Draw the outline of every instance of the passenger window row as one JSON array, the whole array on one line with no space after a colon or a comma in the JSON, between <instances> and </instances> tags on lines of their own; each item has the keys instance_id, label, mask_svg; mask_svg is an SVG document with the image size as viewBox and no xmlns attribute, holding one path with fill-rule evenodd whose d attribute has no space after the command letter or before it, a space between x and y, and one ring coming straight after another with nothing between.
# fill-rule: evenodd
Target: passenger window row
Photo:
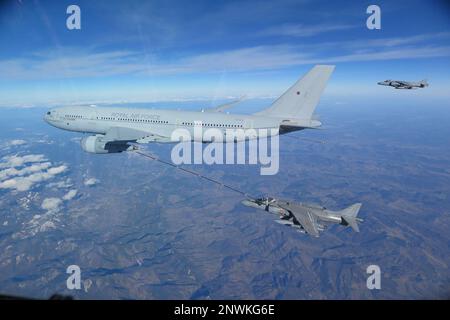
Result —
<instances>
[{"instance_id":1,"label":"passenger window row","mask_svg":"<svg viewBox=\"0 0 450 320\"><path fill-rule=\"evenodd\" d=\"M96 118L101 120L124 121L134 122L147 123L151 123L168 124L168 121L160 120L138 119L117 118L109 117L98 117ZM243 128L243 124L218 124L206 123L202 123L203 128L204 127L214 127L235 128ZM83 117L80 115L65 115L66 118L76 118L80 119ZM182 125L191 126L196 125L192 122L182 122Z\"/></svg>"},{"instance_id":2,"label":"passenger window row","mask_svg":"<svg viewBox=\"0 0 450 320\"><path fill-rule=\"evenodd\" d=\"M130 122L149 123L153 123L166 124L170 123L168 121L158 120L140 119L134 119L122 118L104 117L98 117L96 118L101 120L126 121Z\"/></svg>"},{"instance_id":3,"label":"passenger window row","mask_svg":"<svg viewBox=\"0 0 450 320\"><path fill-rule=\"evenodd\" d=\"M243 128L243 125L241 124L217 124L205 123L200 124L205 127L217 127L234 128ZM182 122L182 125L190 126L194 126L195 124L191 122Z\"/></svg>"}]
</instances>

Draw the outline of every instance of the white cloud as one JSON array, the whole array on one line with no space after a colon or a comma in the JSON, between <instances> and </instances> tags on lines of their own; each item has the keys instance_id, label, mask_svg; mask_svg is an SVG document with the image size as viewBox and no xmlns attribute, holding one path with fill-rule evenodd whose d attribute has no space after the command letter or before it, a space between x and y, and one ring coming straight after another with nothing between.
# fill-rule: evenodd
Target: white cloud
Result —
<instances>
[{"instance_id":1,"label":"white cloud","mask_svg":"<svg viewBox=\"0 0 450 320\"><path fill-rule=\"evenodd\" d=\"M57 93L47 89L41 92L29 92L25 95L15 94L0 94L0 106L18 106L31 103L35 104L56 105L66 104L78 99L83 102L97 103L102 102L163 100L181 98L189 98L205 94L204 87L193 83L175 90L163 83L154 82L155 88L149 91L146 83L152 83L155 77L189 74L200 74L215 73L252 72L266 78L271 78L269 72L290 69L302 65L325 63L414 59L429 59L443 57L450 57L450 32L431 34L416 34L408 37L360 38L352 39L344 34L348 25L323 25L306 28L296 25L283 25L263 31L269 34L281 33L295 37L341 29L344 41L314 41L310 42L292 41L287 44L273 44L212 51L205 51L198 53L180 53L167 59L159 50L147 54L140 51L117 50L100 52L94 48L67 48L57 53L49 51L34 53L0 61L0 79L11 80L29 80L33 81L69 78L126 76L142 80L143 86L134 86L131 91L124 88L119 89L106 86L98 90L85 90L81 93L74 93L65 85ZM227 94L233 89L232 95L239 95L243 93L242 86L237 83L229 83ZM261 95L273 87L264 88L259 85L253 86L254 94ZM441 93L448 95L444 88Z\"/></svg>"},{"instance_id":2,"label":"white cloud","mask_svg":"<svg viewBox=\"0 0 450 320\"><path fill-rule=\"evenodd\" d=\"M52 164L49 162L41 162L43 163L38 163L25 167L21 169L17 169L14 167L6 169L0 171L0 180L3 180L9 177L14 176L22 176L36 172L42 171L49 168Z\"/></svg>"},{"instance_id":3,"label":"white cloud","mask_svg":"<svg viewBox=\"0 0 450 320\"><path fill-rule=\"evenodd\" d=\"M57 167L53 167L48 170L48 173L51 175L55 175L59 174L63 172L67 169L67 166L63 165L61 165Z\"/></svg>"},{"instance_id":4,"label":"white cloud","mask_svg":"<svg viewBox=\"0 0 450 320\"><path fill-rule=\"evenodd\" d=\"M28 58L16 58L0 61L0 78L3 78L2 74L17 79L39 79L39 75L45 75L46 78L67 78L107 76L135 72L142 68L142 64L136 56L137 54L131 51L87 52L83 49L73 48L57 52L51 51L34 53Z\"/></svg>"},{"instance_id":5,"label":"white cloud","mask_svg":"<svg viewBox=\"0 0 450 320\"><path fill-rule=\"evenodd\" d=\"M0 61L0 78L15 79L49 79L91 77L100 77L120 75L138 75L153 76L192 73L246 71L273 70L305 64L346 61L363 61L442 57L450 56L450 47L444 44L446 39L450 38L450 33L444 32L435 34L421 34L400 38L389 38L368 40L345 40L338 42L285 45L267 45L248 47L241 47L236 49L202 53L195 55L185 55L180 58L167 60L162 56L142 56L141 52L124 50L120 51L98 52L91 49L75 48L69 48L57 53L51 51L35 53L27 57ZM283 35L297 37L304 37L332 31L341 31L355 27L351 25L321 25L309 27L305 26L288 24L274 27L263 31L262 35ZM332 55L337 50L330 50L339 46L338 54Z\"/></svg>"},{"instance_id":6,"label":"white cloud","mask_svg":"<svg viewBox=\"0 0 450 320\"><path fill-rule=\"evenodd\" d=\"M27 163L40 162L48 160L41 154L29 154L31 155L20 156L16 155L10 156L6 156L2 158L3 162L1 163L0 164L0 168L11 167L18 167L23 165Z\"/></svg>"},{"instance_id":7,"label":"white cloud","mask_svg":"<svg viewBox=\"0 0 450 320\"><path fill-rule=\"evenodd\" d=\"M87 178L89 179L85 179L84 184L86 186L92 186L100 182L99 181L99 180L95 178Z\"/></svg>"},{"instance_id":8,"label":"white cloud","mask_svg":"<svg viewBox=\"0 0 450 320\"><path fill-rule=\"evenodd\" d=\"M203 72L213 72L226 70L229 71L241 71L258 70L277 69L300 64L309 56L292 46L280 45L274 46L260 46L243 48L218 52L207 53L182 59L173 63L154 65L146 69L142 69L143 73L148 72L148 74L173 74Z\"/></svg>"},{"instance_id":9,"label":"white cloud","mask_svg":"<svg viewBox=\"0 0 450 320\"><path fill-rule=\"evenodd\" d=\"M70 178L68 178L64 181L59 181L50 183L46 185L49 188L69 188L73 185Z\"/></svg>"},{"instance_id":10,"label":"white cloud","mask_svg":"<svg viewBox=\"0 0 450 320\"><path fill-rule=\"evenodd\" d=\"M62 204L62 200L58 198L52 197L50 198L45 198L42 203L40 207L48 212L50 212L55 213L59 211L60 207Z\"/></svg>"},{"instance_id":11,"label":"white cloud","mask_svg":"<svg viewBox=\"0 0 450 320\"><path fill-rule=\"evenodd\" d=\"M280 36L303 37L308 37L324 33L338 31L346 30L357 27L353 25L341 25L337 24L323 25L312 25L312 26L297 24L285 24L283 25L275 26L262 31L259 35L266 36Z\"/></svg>"},{"instance_id":12,"label":"white cloud","mask_svg":"<svg viewBox=\"0 0 450 320\"><path fill-rule=\"evenodd\" d=\"M0 171L0 189L13 189L19 191L26 191L33 187L36 184L51 179L67 170L67 165L61 165L52 167L50 162L41 162L47 159L42 155L32 155L18 156L17 155L4 157L2 162L0 164L0 168L7 168ZM25 165L30 163L33 163L27 166Z\"/></svg>"},{"instance_id":13,"label":"white cloud","mask_svg":"<svg viewBox=\"0 0 450 320\"><path fill-rule=\"evenodd\" d=\"M363 43L371 47L373 46L388 47L392 47L404 45L408 45L432 40L440 40L445 39L450 37L450 32L439 32L441 33L426 34L422 34L406 37L384 38L380 39L364 40ZM362 42L354 41L345 44L351 47L354 46L354 47L361 46Z\"/></svg>"},{"instance_id":14,"label":"white cloud","mask_svg":"<svg viewBox=\"0 0 450 320\"><path fill-rule=\"evenodd\" d=\"M32 174L28 176L16 178L4 181L7 186L10 186L5 188L17 189L19 191L26 191L30 189L33 185L53 178L54 176L63 172L68 168L64 164L62 166L51 168L44 172L39 172ZM0 188L3 188L2 183L0 183Z\"/></svg>"},{"instance_id":15,"label":"white cloud","mask_svg":"<svg viewBox=\"0 0 450 320\"><path fill-rule=\"evenodd\" d=\"M24 140L18 139L17 139L10 141L8 144L8 145L13 146L17 146L21 145L26 144L26 141Z\"/></svg>"},{"instance_id":16,"label":"white cloud","mask_svg":"<svg viewBox=\"0 0 450 320\"><path fill-rule=\"evenodd\" d=\"M73 189L69 191L62 197L63 200L68 201L74 198L77 194L78 193L76 189Z\"/></svg>"},{"instance_id":17,"label":"white cloud","mask_svg":"<svg viewBox=\"0 0 450 320\"><path fill-rule=\"evenodd\" d=\"M408 59L419 58L428 58L450 56L450 46L442 46L438 47L428 46L418 48L418 47L397 48L393 49L378 51L371 51L338 56L328 58L320 60L315 61L325 63L342 62L367 61L388 60Z\"/></svg>"}]
</instances>

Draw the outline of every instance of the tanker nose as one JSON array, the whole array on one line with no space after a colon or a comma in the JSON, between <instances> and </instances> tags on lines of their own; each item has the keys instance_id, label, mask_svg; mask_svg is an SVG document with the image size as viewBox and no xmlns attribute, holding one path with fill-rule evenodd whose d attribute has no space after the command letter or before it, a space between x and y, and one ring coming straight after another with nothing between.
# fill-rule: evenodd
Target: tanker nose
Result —
<instances>
[{"instance_id":1,"label":"tanker nose","mask_svg":"<svg viewBox=\"0 0 450 320\"><path fill-rule=\"evenodd\" d=\"M49 111L47 111L43 118L44 121L48 123L50 123L51 112Z\"/></svg>"},{"instance_id":2,"label":"tanker nose","mask_svg":"<svg viewBox=\"0 0 450 320\"><path fill-rule=\"evenodd\" d=\"M53 126L57 126L55 124L58 122L57 115L54 110L49 110L44 114L43 119L45 122Z\"/></svg>"}]
</instances>

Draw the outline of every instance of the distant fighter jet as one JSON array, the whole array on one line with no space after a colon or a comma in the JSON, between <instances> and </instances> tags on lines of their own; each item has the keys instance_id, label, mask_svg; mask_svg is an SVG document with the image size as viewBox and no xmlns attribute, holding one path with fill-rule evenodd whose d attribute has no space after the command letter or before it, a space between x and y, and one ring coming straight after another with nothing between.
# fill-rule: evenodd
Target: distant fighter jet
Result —
<instances>
[{"instance_id":1,"label":"distant fighter jet","mask_svg":"<svg viewBox=\"0 0 450 320\"><path fill-rule=\"evenodd\" d=\"M395 80L384 80L386 81L378 82L378 85L389 86L393 87L396 89L410 89L423 88L428 86L427 80L423 80L419 82L411 82Z\"/></svg>"},{"instance_id":2,"label":"distant fighter jet","mask_svg":"<svg viewBox=\"0 0 450 320\"><path fill-rule=\"evenodd\" d=\"M313 204L299 203L267 197L258 199L249 199L241 201L243 205L264 210L270 213L279 215L280 219L275 221L281 224L293 227L298 228L300 232L307 233L318 238L320 232L326 228L326 224L333 223L340 224L346 226L350 226L354 231L359 232L358 222L364 221L357 217L359 211L361 207L361 203L354 204L340 211L332 211L318 205Z\"/></svg>"}]
</instances>

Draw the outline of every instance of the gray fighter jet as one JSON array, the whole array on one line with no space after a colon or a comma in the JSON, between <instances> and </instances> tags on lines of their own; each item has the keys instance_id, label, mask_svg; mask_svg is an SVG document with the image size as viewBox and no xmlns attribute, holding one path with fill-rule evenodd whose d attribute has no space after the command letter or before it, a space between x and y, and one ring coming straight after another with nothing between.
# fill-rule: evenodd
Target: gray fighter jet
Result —
<instances>
[{"instance_id":1,"label":"gray fighter jet","mask_svg":"<svg viewBox=\"0 0 450 320\"><path fill-rule=\"evenodd\" d=\"M384 80L386 81L378 82L378 85L389 86L393 87L396 89L410 89L423 88L428 86L427 80L423 80L418 82L411 82L395 80Z\"/></svg>"},{"instance_id":2,"label":"gray fighter jet","mask_svg":"<svg viewBox=\"0 0 450 320\"><path fill-rule=\"evenodd\" d=\"M350 226L354 231L359 232L358 222L364 221L357 217L359 211L361 207L361 203L357 203L339 211L332 211L322 206L312 204L300 203L284 200L280 200L268 197L263 198L242 200L242 204L246 206L257 208L279 216L279 220L274 220L278 223L296 228L303 233L307 233L318 238L320 232L324 230L328 224L333 223L340 224L346 226Z\"/></svg>"}]
</instances>

